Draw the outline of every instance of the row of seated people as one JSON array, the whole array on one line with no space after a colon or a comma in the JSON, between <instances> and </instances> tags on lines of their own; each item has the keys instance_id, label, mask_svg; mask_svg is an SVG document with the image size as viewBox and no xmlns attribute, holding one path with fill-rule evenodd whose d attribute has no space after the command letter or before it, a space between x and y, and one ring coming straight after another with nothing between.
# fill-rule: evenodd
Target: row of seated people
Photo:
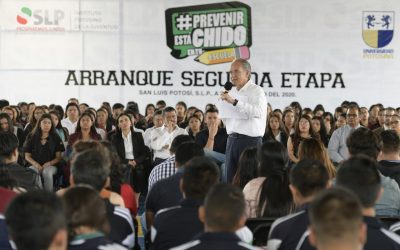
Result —
<instances>
[{"instance_id":1,"label":"row of seated people","mask_svg":"<svg viewBox=\"0 0 400 250\"><path fill-rule=\"evenodd\" d=\"M288 215L276 220L273 224L268 235L264 236L268 243L267 249L322 249L328 238L331 244L354 244L365 249L398 249L400 245L400 238L383 227L376 218L375 205L382 195L382 178L378 169L378 163L371 157L357 154L369 152L362 145L349 146L354 156L342 163L337 173L335 186L340 187L327 192L322 191L331 187L332 181L326 166L319 161L311 160L303 160L286 171L273 169L267 179L278 185L274 189L276 197L283 194L276 191L282 189L276 178L284 182L285 175L289 175L290 182L287 187L292 195L292 200L279 202L271 197L265 200L264 210L270 211L270 215L286 213L280 205L286 207ZM75 155L73 159L71 181L72 187L59 193L65 204L61 205L54 196L47 200L34 191L18 196L9 206L5 214L5 221L18 249L32 249L33 244L48 244L40 249L47 249L52 244L66 247L68 237L68 249L106 249L124 249L124 245L131 248L133 230L125 237L120 238L124 228L132 230L133 226L129 224L129 214L119 207L115 207L106 199L101 203L100 192L106 185L109 174L110 162L103 147L87 149ZM192 142L185 142L178 147L176 157L179 162L185 162L187 155L191 154L193 158L181 166L177 164L180 183L175 183L180 189L183 199L175 206L157 212L151 230L152 248L157 249L224 249L254 249L248 243L252 242L243 229L246 221L248 204L245 192L228 185L216 185L219 179L219 170L215 163L203 157L202 147ZM50 235L46 241L31 241L29 237L43 234ZM62 218L45 220L38 215L50 216L52 212L62 214ZM354 139L367 136L363 128L353 133ZM152 190L158 185L173 183L177 176L156 183ZM338 205L338 200L353 205L342 207ZM53 222L54 227L47 231L46 223ZM318 230L325 231L326 235L321 239ZM30 230L37 230L43 233L32 234ZM53 204L53 208L44 207L48 203ZM369 134L371 141L375 134ZM391 230L398 228L396 223ZM335 202L326 202L333 198ZM42 206L34 203L39 202Z\"/></svg>"}]
</instances>

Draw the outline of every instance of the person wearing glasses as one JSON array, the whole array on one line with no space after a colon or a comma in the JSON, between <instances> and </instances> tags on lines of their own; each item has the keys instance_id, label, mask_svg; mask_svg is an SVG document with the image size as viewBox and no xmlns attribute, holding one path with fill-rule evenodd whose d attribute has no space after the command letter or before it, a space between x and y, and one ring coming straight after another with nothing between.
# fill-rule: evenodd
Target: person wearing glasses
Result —
<instances>
[{"instance_id":1,"label":"person wearing glasses","mask_svg":"<svg viewBox=\"0 0 400 250\"><path fill-rule=\"evenodd\" d=\"M348 149L346 143L347 138L348 138L352 131L360 127L360 110L358 106L354 105L350 105L347 110L346 117L347 124L335 130L332 135L329 142L328 147L328 151L331 159L334 163L336 165L347 159L349 156Z\"/></svg>"}]
</instances>

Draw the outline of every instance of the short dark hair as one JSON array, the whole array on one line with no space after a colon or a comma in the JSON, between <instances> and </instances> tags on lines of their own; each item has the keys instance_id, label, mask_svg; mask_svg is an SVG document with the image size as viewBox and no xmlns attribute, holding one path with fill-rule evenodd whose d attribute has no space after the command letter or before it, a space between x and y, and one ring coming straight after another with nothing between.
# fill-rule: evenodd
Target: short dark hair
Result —
<instances>
[{"instance_id":1,"label":"short dark hair","mask_svg":"<svg viewBox=\"0 0 400 250\"><path fill-rule=\"evenodd\" d=\"M124 109L124 105L120 103L115 103L112 107L113 110L118 109L122 109L120 108Z\"/></svg>"},{"instance_id":2,"label":"short dark hair","mask_svg":"<svg viewBox=\"0 0 400 250\"><path fill-rule=\"evenodd\" d=\"M64 203L65 209L65 216L67 219L67 224L70 238L76 236L75 229L81 226L87 226L94 229L98 230L105 234L109 233L109 226L107 216L106 204L100 196L98 192L91 187L86 185L80 185L69 188L62 197Z\"/></svg>"},{"instance_id":3,"label":"short dark hair","mask_svg":"<svg viewBox=\"0 0 400 250\"><path fill-rule=\"evenodd\" d=\"M153 116L153 117L157 115L162 115L163 113L163 111L161 110L155 110Z\"/></svg>"},{"instance_id":4,"label":"short dark hair","mask_svg":"<svg viewBox=\"0 0 400 250\"><path fill-rule=\"evenodd\" d=\"M345 188L334 188L328 189L320 193L313 201L310 206L309 212L310 224L313 229L314 229L316 237L320 242L325 242L325 244L329 244L333 241L352 239L357 236L361 225L363 221L362 208L358 198L350 191Z\"/></svg>"},{"instance_id":5,"label":"short dark hair","mask_svg":"<svg viewBox=\"0 0 400 250\"><path fill-rule=\"evenodd\" d=\"M377 162L370 158L362 155L358 155L352 157L341 164L337 175L336 182L337 186L342 186L351 190L358 196L360 200L363 207L368 208L374 206L380 190L381 186L381 182L380 175L378 171L378 166Z\"/></svg>"},{"instance_id":6,"label":"short dark hair","mask_svg":"<svg viewBox=\"0 0 400 250\"><path fill-rule=\"evenodd\" d=\"M176 103L178 104L174 105L177 106L180 105L178 106L183 106L186 112L187 107L186 103L184 101L180 101Z\"/></svg>"},{"instance_id":7,"label":"short dark hair","mask_svg":"<svg viewBox=\"0 0 400 250\"><path fill-rule=\"evenodd\" d=\"M166 102L164 100L160 100L156 102L156 106L159 106L160 105L165 107L166 106Z\"/></svg>"},{"instance_id":8,"label":"short dark hair","mask_svg":"<svg viewBox=\"0 0 400 250\"><path fill-rule=\"evenodd\" d=\"M182 179L182 188L184 193L187 198L192 198L200 200L204 200L205 197L211 186L217 183L219 179L219 170L217 165L211 160L205 157L195 157L186 163Z\"/></svg>"},{"instance_id":9,"label":"short dark hair","mask_svg":"<svg viewBox=\"0 0 400 250\"><path fill-rule=\"evenodd\" d=\"M380 135L382 140L382 152L385 153L399 153L400 149L400 139L396 131L392 130L383 130Z\"/></svg>"},{"instance_id":10,"label":"short dark hair","mask_svg":"<svg viewBox=\"0 0 400 250\"><path fill-rule=\"evenodd\" d=\"M170 152L175 153L176 153L177 148L182 144L186 142L193 142L193 139L188 135L177 135L173 140L170 147Z\"/></svg>"},{"instance_id":11,"label":"short dark hair","mask_svg":"<svg viewBox=\"0 0 400 250\"><path fill-rule=\"evenodd\" d=\"M54 237L58 230L66 228L66 224L63 205L60 199L56 194L40 190L34 190L29 192L18 195L9 205L5 213L7 227L11 237L19 250L27 250L34 249L43 250L48 249Z\"/></svg>"},{"instance_id":12,"label":"short dark hair","mask_svg":"<svg viewBox=\"0 0 400 250\"><path fill-rule=\"evenodd\" d=\"M325 189L329 181L329 174L325 166L321 162L314 160L310 160L306 159L299 162L291 169L290 174L290 182L300 193L304 197L308 197L314 195L320 191Z\"/></svg>"},{"instance_id":13,"label":"short dark hair","mask_svg":"<svg viewBox=\"0 0 400 250\"><path fill-rule=\"evenodd\" d=\"M78 112L79 115L80 113L79 105L74 102L71 102L67 104L65 110L65 115L67 112L69 107L73 106L77 108Z\"/></svg>"},{"instance_id":14,"label":"short dark hair","mask_svg":"<svg viewBox=\"0 0 400 250\"><path fill-rule=\"evenodd\" d=\"M205 216L205 223L207 227L211 228L215 231L222 232L232 232L236 229L238 225L240 220L245 213L245 208L246 206L243 193L239 188L230 184L225 184L221 183L214 186L210 190L206 196L204 204Z\"/></svg>"},{"instance_id":15,"label":"short dark hair","mask_svg":"<svg viewBox=\"0 0 400 250\"><path fill-rule=\"evenodd\" d=\"M87 149L82 152L75 155L72 161L72 167L71 171L73 178L75 184L86 184L90 186L99 191L103 188L110 173L109 163L110 163L109 159L105 159L108 155L101 150L95 149Z\"/></svg>"},{"instance_id":16,"label":"short dark hair","mask_svg":"<svg viewBox=\"0 0 400 250\"><path fill-rule=\"evenodd\" d=\"M10 132L0 132L0 163L4 163L5 158L9 158L15 150L16 149L18 148L19 144L17 137L12 133Z\"/></svg>"},{"instance_id":17,"label":"short dark hair","mask_svg":"<svg viewBox=\"0 0 400 250\"><path fill-rule=\"evenodd\" d=\"M162 113L163 115L164 116L165 116L167 112L176 112L175 108L174 108L170 106L164 108Z\"/></svg>"},{"instance_id":18,"label":"short dark hair","mask_svg":"<svg viewBox=\"0 0 400 250\"><path fill-rule=\"evenodd\" d=\"M346 111L347 114L350 110L354 109L358 111L358 113L360 113L360 109L358 105L356 104L358 103L353 103L349 104L349 105L347 109L347 113Z\"/></svg>"},{"instance_id":19,"label":"short dark hair","mask_svg":"<svg viewBox=\"0 0 400 250\"><path fill-rule=\"evenodd\" d=\"M9 106L9 101L4 99L1 99L0 102L0 110L4 107Z\"/></svg>"},{"instance_id":20,"label":"short dark hair","mask_svg":"<svg viewBox=\"0 0 400 250\"><path fill-rule=\"evenodd\" d=\"M175 162L179 164L179 166L181 166L185 165L188 161L197 156L204 156L204 152L203 147L202 147L198 144L194 142L185 142L180 145L177 149L175 155Z\"/></svg>"},{"instance_id":21,"label":"short dark hair","mask_svg":"<svg viewBox=\"0 0 400 250\"><path fill-rule=\"evenodd\" d=\"M360 127L350 134L346 141L346 144L351 155L364 154L376 160L380 152L381 148L381 142L379 136L375 133L368 129L363 127Z\"/></svg>"},{"instance_id":22,"label":"short dark hair","mask_svg":"<svg viewBox=\"0 0 400 250\"><path fill-rule=\"evenodd\" d=\"M205 113L205 114L210 113L219 113L219 111L217 107L211 107L207 109Z\"/></svg>"}]
</instances>

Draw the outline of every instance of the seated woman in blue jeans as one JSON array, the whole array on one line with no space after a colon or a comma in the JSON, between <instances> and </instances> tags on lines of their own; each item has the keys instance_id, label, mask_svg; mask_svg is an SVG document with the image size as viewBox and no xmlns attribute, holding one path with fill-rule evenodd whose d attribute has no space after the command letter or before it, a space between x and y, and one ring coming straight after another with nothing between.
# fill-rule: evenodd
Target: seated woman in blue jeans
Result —
<instances>
[{"instance_id":1,"label":"seated woman in blue jeans","mask_svg":"<svg viewBox=\"0 0 400 250\"><path fill-rule=\"evenodd\" d=\"M25 158L31 168L37 172L44 178L44 190L53 191L53 176L57 171L57 165L61 159L61 153L66 150L62 141L56 132L52 122L50 114L43 114L39 119L35 127L29 135L24 144Z\"/></svg>"}]
</instances>

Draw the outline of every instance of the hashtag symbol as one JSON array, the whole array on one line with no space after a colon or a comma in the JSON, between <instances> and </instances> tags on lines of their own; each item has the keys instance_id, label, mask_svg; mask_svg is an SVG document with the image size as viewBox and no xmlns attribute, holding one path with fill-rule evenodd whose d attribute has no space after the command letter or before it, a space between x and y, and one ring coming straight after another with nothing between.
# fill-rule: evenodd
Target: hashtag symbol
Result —
<instances>
[{"instance_id":1,"label":"hashtag symbol","mask_svg":"<svg viewBox=\"0 0 400 250\"><path fill-rule=\"evenodd\" d=\"M176 25L179 30L187 30L192 27L191 21L191 17L187 14L183 15L181 14L176 20Z\"/></svg>"}]
</instances>

